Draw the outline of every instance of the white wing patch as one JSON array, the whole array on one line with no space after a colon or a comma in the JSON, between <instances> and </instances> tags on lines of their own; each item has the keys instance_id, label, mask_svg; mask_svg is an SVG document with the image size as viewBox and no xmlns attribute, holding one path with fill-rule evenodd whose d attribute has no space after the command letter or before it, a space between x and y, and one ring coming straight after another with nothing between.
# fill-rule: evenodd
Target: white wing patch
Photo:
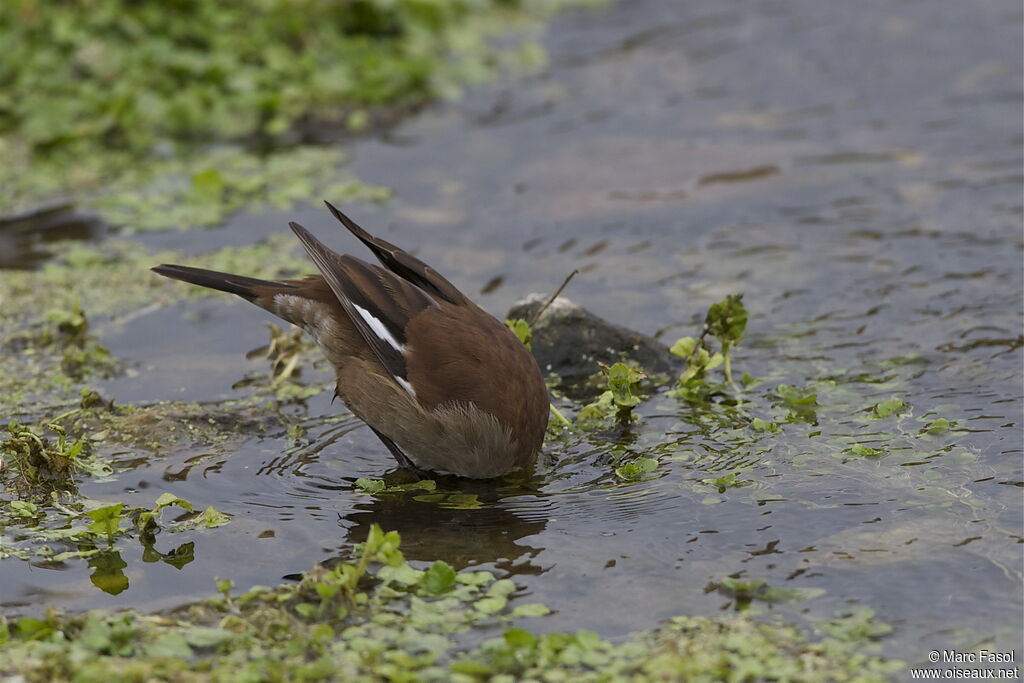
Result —
<instances>
[{"instance_id":1,"label":"white wing patch","mask_svg":"<svg viewBox=\"0 0 1024 683\"><path fill-rule=\"evenodd\" d=\"M414 389L410 382L401 377L395 376L394 379L409 393L412 398L416 399L416 394Z\"/></svg>"},{"instance_id":2,"label":"white wing patch","mask_svg":"<svg viewBox=\"0 0 1024 683\"><path fill-rule=\"evenodd\" d=\"M323 346L329 358L331 354L327 345L338 332L335 321L322 305L313 300L298 296L278 293L274 297L274 302L277 308L274 312L284 318L297 324L310 334ZM353 303L353 307L370 329L375 334L404 356L405 347L399 343L381 321L374 317L365 309ZM392 377L411 397L416 398L415 390L409 381L399 376Z\"/></svg>"},{"instance_id":3,"label":"white wing patch","mask_svg":"<svg viewBox=\"0 0 1024 683\"><path fill-rule=\"evenodd\" d=\"M386 342L399 353L404 355L404 346L399 343L381 321L376 318L367 310L353 303L353 307L369 327L373 333Z\"/></svg>"}]
</instances>

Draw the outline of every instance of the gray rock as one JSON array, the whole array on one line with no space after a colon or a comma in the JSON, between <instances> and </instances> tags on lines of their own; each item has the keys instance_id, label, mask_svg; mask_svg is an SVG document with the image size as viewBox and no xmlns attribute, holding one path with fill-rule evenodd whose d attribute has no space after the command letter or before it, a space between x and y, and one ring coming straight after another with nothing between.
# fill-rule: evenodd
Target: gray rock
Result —
<instances>
[{"instance_id":1,"label":"gray rock","mask_svg":"<svg viewBox=\"0 0 1024 683\"><path fill-rule=\"evenodd\" d=\"M563 379L558 389L571 398L577 399L591 397L598 392L598 385L587 381L600 370L598 363L610 364L628 359L634 360L649 374L675 374L682 363L668 352L667 347L654 338L604 320L567 298L559 296L532 326L532 351L544 374L555 373ZM550 296L534 293L515 303L509 311L508 319L521 318L529 322Z\"/></svg>"}]
</instances>

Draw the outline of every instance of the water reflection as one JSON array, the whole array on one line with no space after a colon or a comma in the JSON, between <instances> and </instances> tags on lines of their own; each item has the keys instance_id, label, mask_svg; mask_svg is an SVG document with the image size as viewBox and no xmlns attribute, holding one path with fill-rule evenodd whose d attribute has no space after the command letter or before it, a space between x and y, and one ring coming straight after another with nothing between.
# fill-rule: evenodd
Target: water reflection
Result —
<instances>
[{"instance_id":1,"label":"water reflection","mask_svg":"<svg viewBox=\"0 0 1024 683\"><path fill-rule=\"evenodd\" d=\"M441 557L457 570L486 563L510 575L542 575L547 569L533 562L542 550L527 542L532 538L537 538L546 527L546 520L526 519L505 507L484 486L462 487L465 496L474 496L479 507L467 509L446 509L433 502L417 501L421 496L402 495L374 497L353 506L353 511L344 515L339 522L348 529L347 543L360 542L366 538L371 524L379 524L383 529L399 531L402 538L402 552L408 560L432 561Z\"/></svg>"},{"instance_id":2,"label":"water reflection","mask_svg":"<svg viewBox=\"0 0 1024 683\"><path fill-rule=\"evenodd\" d=\"M129 580L123 570L129 565L122 559L120 551L110 550L101 552L88 558L88 565L93 571L90 577L91 583L104 592L113 595L117 595L129 588Z\"/></svg>"}]
</instances>

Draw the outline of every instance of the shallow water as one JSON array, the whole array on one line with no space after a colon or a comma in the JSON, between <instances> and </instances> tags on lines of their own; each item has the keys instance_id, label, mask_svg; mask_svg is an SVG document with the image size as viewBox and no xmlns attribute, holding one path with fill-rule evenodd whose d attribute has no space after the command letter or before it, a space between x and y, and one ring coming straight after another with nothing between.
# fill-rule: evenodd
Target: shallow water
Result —
<instances>
[{"instance_id":1,"label":"shallow water","mask_svg":"<svg viewBox=\"0 0 1024 683\"><path fill-rule=\"evenodd\" d=\"M921 663L930 650L989 642L1005 651L1020 643L1022 606L1021 270L1021 10L1010 1L824 3L805 0L741 3L639 0L603 10L566 13L546 33L552 67L541 76L474 90L460 103L440 106L353 150L359 177L394 188L397 199L383 206L349 206L351 215L370 230L417 253L497 316L529 291L551 291L573 267L582 269L567 294L604 318L672 340L695 331L708 304L740 291L752 315L735 367L766 381L750 391L749 415L781 419L787 412L770 401L771 386L818 381L818 424L787 423L781 433L745 437L662 394L648 401L631 433L554 442L533 478L519 485L443 484L480 497L479 509L450 509L406 496L378 499L352 490L355 477L379 477L394 465L373 434L322 393L301 412L311 443L294 447L281 431L143 460L111 482L83 484L86 497L147 505L163 490L234 515L229 526L194 537L194 560L180 567L131 545L122 555L130 588L114 597L96 589L83 562L52 570L11 559L0 564L3 606L164 608L213 593L213 576L231 577L237 587L272 583L346 551L375 522L402 533L406 557L493 568L557 612L529 626L543 631L589 628L614 638L678 614L713 614L736 606L715 584L727 576L765 580L772 586L826 591L814 599L757 607L809 623L850 606L868 606L897 628L884 642L888 654ZM214 401L238 395L230 386L259 365L242 354L266 341L263 312L228 297L185 302L100 329L111 352L136 364L139 373L99 385L100 392L122 403L167 400ZM252 242L297 219L335 247L360 253L322 208L311 205L285 214L237 215L221 230L147 236L152 244L196 251ZM661 464L648 480L625 484L614 477L612 461L653 452ZM901 418L871 420L870 406L897 394L912 406ZM720 493L700 481L734 471L752 484ZM873 460L848 453L850 443L885 445L887 455ZM939 416L958 423L947 435L919 435L920 428ZM162 533L156 549L166 554L186 541Z\"/></svg>"}]
</instances>

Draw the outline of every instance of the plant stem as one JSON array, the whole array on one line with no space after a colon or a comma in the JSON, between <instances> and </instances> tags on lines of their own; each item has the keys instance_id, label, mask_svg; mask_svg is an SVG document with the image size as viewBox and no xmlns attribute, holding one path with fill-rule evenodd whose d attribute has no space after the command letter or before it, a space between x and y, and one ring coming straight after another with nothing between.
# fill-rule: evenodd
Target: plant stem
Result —
<instances>
[{"instance_id":1,"label":"plant stem","mask_svg":"<svg viewBox=\"0 0 1024 683\"><path fill-rule=\"evenodd\" d=\"M722 348L722 353L724 361L723 366L724 373L727 381L734 390L739 391L739 388L733 380L731 369L731 344L723 341Z\"/></svg>"},{"instance_id":2,"label":"plant stem","mask_svg":"<svg viewBox=\"0 0 1024 683\"><path fill-rule=\"evenodd\" d=\"M566 418L562 414L553 404L549 404L550 411L556 419L562 426L571 430L572 428L572 423Z\"/></svg>"}]
</instances>

